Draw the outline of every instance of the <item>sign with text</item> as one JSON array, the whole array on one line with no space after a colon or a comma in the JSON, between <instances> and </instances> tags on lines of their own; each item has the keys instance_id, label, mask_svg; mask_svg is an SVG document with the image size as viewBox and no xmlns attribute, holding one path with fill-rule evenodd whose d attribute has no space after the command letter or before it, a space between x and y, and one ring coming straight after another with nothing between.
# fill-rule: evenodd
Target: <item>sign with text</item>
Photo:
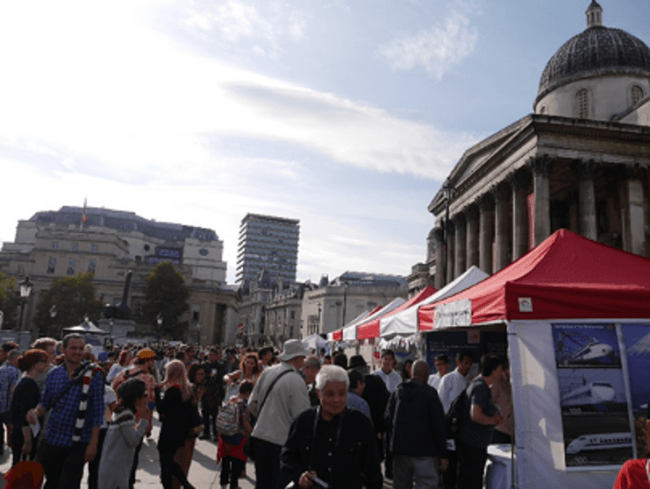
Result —
<instances>
[{"instance_id":1,"label":"sign with text","mask_svg":"<svg viewBox=\"0 0 650 489\"><path fill-rule=\"evenodd\" d=\"M466 299L438 306L435 308L434 321L434 329L450 327L466 327L471 325L471 299Z\"/></svg>"}]
</instances>

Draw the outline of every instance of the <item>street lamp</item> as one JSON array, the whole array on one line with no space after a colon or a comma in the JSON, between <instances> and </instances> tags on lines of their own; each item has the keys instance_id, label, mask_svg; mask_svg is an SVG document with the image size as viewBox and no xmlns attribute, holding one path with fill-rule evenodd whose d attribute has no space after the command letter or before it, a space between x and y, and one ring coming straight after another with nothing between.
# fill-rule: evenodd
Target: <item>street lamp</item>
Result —
<instances>
[{"instance_id":1,"label":"street lamp","mask_svg":"<svg viewBox=\"0 0 650 489\"><path fill-rule=\"evenodd\" d=\"M33 287L33 283L31 283L27 275L24 280L19 284L20 288L20 295L22 299L21 306L21 311L19 324L19 328L22 333L23 327L23 319L24 307L32 291Z\"/></svg>"},{"instance_id":2,"label":"street lamp","mask_svg":"<svg viewBox=\"0 0 650 489\"><path fill-rule=\"evenodd\" d=\"M343 282L344 287L343 294L343 298L342 319L342 323L341 327L343 328L345 325L346 306L347 298L347 292L348 282L347 280Z\"/></svg>"},{"instance_id":3,"label":"street lamp","mask_svg":"<svg viewBox=\"0 0 650 489\"><path fill-rule=\"evenodd\" d=\"M449 180L446 180L442 188L445 199L445 208L446 212L444 225L443 228L444 234L445 256L443 276L443 283L447 284L447 275L448 265L450 260L449 241L450 226L449 221L449 211L451 198L455 189L449 182Z\"/></svg>"},{"instance_id":4,"label":"street lamp","mask_svg":"<svg viewBox=\"0 0 650 489\"><path fill-rule=\"evenodd\" d=\"M56 305L52 305L49 312L51 321L50 322L50 330L54 335L55 319L57 315L57 309Z\"/></svg>"},{"instance_id":5,"label":"street lamp","mask_svg":"<svg viewBox=\"0 0 650 489\"><path fill-rule=\"evenodd\" d=\"M160 311L156 318L157 323L159 330L162 326L163 322L163 317L161 312Z\"/></svg>"}]
</instances>

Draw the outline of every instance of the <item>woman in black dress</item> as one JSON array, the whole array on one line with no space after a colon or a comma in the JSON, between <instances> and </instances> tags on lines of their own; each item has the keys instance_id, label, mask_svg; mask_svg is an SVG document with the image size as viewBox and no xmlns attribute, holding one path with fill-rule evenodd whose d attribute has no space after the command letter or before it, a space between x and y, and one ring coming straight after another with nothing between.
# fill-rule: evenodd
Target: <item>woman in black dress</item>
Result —
<instances>
[{"instance_id":1,"label":"woman in black dress","mask_svg":"<svg viewBox=\"0 0 650 489\"><path fill-rule=\"evenodd\" d=\"M24 455L29 460L34 460L36 453L36 440L26 419L27 412L37 406L40 400L40 392L35 379L49 368L49 356L44 350L32 349L25 353L19 360L19 369L25 373L15 386L10 408L12 424L12 431L11 435L13 458L13 465L17 464Z\"/></svg>"},{"instance_id":2,"label":"woman in black dress","mask_svg":"<svg viewBox=\"0 0 650 489\"><path fill-rule=\"evenodd\" d=\"M165 365L165 380L155 388L156 400L156 406L162 422L158 444L159 457L161 469L160 475L162 484L164 489L172 489L172 478L177 477L184 489L194 489L187 479L186 475L182 467L174 461L174 456L178 450L183 450L190 427L189 415L192 404L192 387L187 378L185 367L181 361L174 360Z\"/></svg>"}]
</instances>

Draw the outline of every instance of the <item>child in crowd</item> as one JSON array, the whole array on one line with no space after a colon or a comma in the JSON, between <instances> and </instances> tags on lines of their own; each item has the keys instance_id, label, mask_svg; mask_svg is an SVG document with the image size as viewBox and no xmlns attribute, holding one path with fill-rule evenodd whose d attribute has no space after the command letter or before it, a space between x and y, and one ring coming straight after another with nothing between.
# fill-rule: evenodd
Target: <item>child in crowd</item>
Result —
<instances>
[{"instance_id":1,"label":"child in crowd","mask_svg":"<svg viewBox=\"0 0 650 489\"><path fill-rule=\"evenodd\" d=\"M217 465L221 460L222 466L220 477L221 488L226 489L230 482L230 489L236 489L238 486L238 480L245 466L247 457L243 449L247 436L249 436L252 430L251 417L248 407L247 402L253 390L253 382L249 381L243 381L239 387L239 394L228 401L235 404L239 412L239 433L229 436L220 433L217 452Z\"/></svg>"},{"instance_id":2,"label":"child in crowd","mask_svg":"<svg viewBox=\"0 0 650 489\"><path fill-rule=\"evenodd\" d=\"M147 419L143 419L136 425L135 416L138 411L147 401L145 382L139 378L131 378L122 383L116 392L121 400L114 412L105 437L99 466L98 483L99 489L121 489L129 487L130 468L132 465L136 447L142 439L149 423Z\"/></svg>"}]
</instances>

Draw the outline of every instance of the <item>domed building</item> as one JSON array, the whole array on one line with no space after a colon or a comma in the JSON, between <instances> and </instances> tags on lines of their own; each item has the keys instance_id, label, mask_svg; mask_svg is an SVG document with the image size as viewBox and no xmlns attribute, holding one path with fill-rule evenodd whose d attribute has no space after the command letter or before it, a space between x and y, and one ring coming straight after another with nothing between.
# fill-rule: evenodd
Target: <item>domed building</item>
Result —
<instances>
[{"instance_id":1,"label":"domed building","mask_svg":"<svg viewBox=\"0 0 650 489\"><path fill-rule=\"evenodd\" d=\"M623 121L650 125L647 109L642 120L629 120L628 113L635 110L650 92L650 50L647 45L634 36L620 29L610 28L602 26L602 7L594 0L587 11L587 29L566 42L548 62L542 74L534 108L534 113L609 121Z\"/></svg>"},{"instance_id":2,"label":"domed building","mask_svg":"<svg viewBox=\"0 0 650 489\"><path fill-rule=\"evenodd\" d=\"M589 238L643 256L650 257L650 210L648 169L650 165L650 48L638 38L622 30L603 26L603 8L593 0L586 10L587 28L563 44L550 59L542 73L532 113L468 149L457 163L428 207L437 222L428 237L429 265L437 289L475 264L488 273L494 273L520 257L560 228L565 228Z\"/></svg>"}]
</instances>

